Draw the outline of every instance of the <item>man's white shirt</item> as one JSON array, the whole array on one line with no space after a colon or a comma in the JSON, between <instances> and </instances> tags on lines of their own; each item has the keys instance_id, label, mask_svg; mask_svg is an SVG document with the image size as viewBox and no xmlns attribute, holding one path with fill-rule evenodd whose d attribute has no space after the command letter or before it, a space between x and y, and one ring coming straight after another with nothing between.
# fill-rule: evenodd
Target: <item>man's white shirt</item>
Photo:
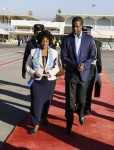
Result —
<instances>
[{"instance_id":1,"label":"man's white shirt","mask_svg":"<svg viewBox=\"0 0 114 150\"><path fill-rule=\"evenodd\" d=\"M76 53L78 57L79 55L80 46L81 44L82 33L82 31L78 37L76 33L75 36L75 43Z\"/></svg>"}]
</instances>

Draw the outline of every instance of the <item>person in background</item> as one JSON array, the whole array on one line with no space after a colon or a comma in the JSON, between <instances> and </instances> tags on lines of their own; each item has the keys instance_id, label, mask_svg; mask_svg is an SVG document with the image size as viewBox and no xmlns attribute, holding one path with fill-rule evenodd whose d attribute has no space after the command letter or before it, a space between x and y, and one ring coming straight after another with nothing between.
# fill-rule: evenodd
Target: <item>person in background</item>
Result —
<instances>
[{"instance_id":1,"label":"person in background","mask_svg":"<svg viewBox=\"0 0 114 150\"><path fill-rule=\"evenodd\" d=\"M77 16L73 18L72 23L72 33L67 36L63 41L62 45L61 54L62 63L65 70L65 86L66 102L65 111L66 111L65 115L67 120L67 124L66 128L68 133L72 132L71 131L74 118L73 112L74 113L75 111L75 97L78 104L79 114L78 112L79 117L79 121L81 125L84 123L84 116L85 104L86 100L87 86L90 70L91 62L94 61L94 60L96 56L96 48L94 40L91 36L83 33L82 31L83 23L83 19L79 16Z\"/></svg>"},{"instance_id":2,"label":"person in background","mask_svg":"<svg viewBox=\"0 0 114 150\"><path fill-rule=\"evenodd\" d=\"M43 30L45 31L40 32L38 38L38 43L39 47L31 50L31 53L28 58L26 67L27 71L31 77L33 81L32 85L31 86L33 96L32 98L33 108L32 121L34 125L35 126L31 129L31 133L35 133L38 131L41 121L42 116L42 112L46 110L44 108L46 102L50 102L51 101L54 90L56 78L56 75L59 71L59 66L58 61L59 63L58 53L55 49L51 48L50 45L52 42L52 36L49 31Z\"/></svg>"},{"instance_id":3,"label":"person in background","mask_svg":"<svg viewBox=\"0 0 114 150\"><path fill-rule=\"evenodd\" d=\"M21 45L21 40L20 36L17 36L18 45L17 43L18 47Z\"/></svg>"},{"instance_id":4,"label":"person in background","mask_svg":"<svg viewBox=\"0 0 114 150\"><path fill-rule=\"evenodd\" d=\"M23 59L22 70L22 76L25 80L26 76L26 62L29 55L31 51L31 49L36 48L37 48L38 44L37 43L37 39L38 33L44 30L44 28L45 30L44 25L40 24L35 24L33 28L34 36L33 34L32 38L29 39L31 40L28 40L26 45Z\"/></svg>"},{"instance_id":5,"label":"person in background","mask_svg":"<svg viewBox=\"0 0 114 150\"><path fill-rule=\"evenodd\" d=\"M96 74L100 74L102 71L102 64L101 55L101 51L102 43L98 40L95 39L96 49L97 47L97 53L96 60L91 63L91 68L89 77L88 86L86 101L85 110L85 115L87 115L91 113L91 109L92 97L93 89L95 82ZM90 26L83 26L83 32L87 34L91 35L91 31L92 27Z\"/></svg>"}]
</instances>

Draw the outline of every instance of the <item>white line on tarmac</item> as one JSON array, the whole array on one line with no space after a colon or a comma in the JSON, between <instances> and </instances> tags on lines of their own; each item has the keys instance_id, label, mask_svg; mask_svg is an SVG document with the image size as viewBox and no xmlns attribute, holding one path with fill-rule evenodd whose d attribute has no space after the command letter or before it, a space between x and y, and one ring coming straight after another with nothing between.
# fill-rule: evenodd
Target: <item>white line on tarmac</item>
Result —
<instances>
[{"instance_id":1,"label":"white line on tarmac","mask_svg":"<svg viewBox=\"0 0 114 150\"><path fill-rule=\"evenodd\" d=\"M5 53L1 55L0 56L1 57L12 55L13 54L18 52L12 52L6 53L8 52Z\"/></svg>"},{"instance_id":2,"label":"white line on tarmac","mask_svg":"<svg viewBox=\"0 0 114 150\"><path fill-rule=\"evenodd\" d=\"M0 67L6 64L14 62L14 61L22 59L22 57L15 57L12 59L8 59L1 62L0 63Z\"/></svg>"},{"instance_id":3,"label":"white line on tarmac","mask_svg":"<svg viewBox=\"0 0 114 150\"><path fill-rule=\"evenodd\" d=\"M5 57L0 58L0 63L2 59L2 61L6 60L10 60L10 58L16 58L17 57L18 58L23 55L19 54L16 54L18 55L14 55Z\"/></svg>"},{"instance_id":4,"label":"white line on tarmac","mask_svg":"<svg viewBox=\"0 0 114 150\"><path fill-rule=\"evenodd\" d=\"M0 65L0 70L1 70L8 67L10 65L22 62L22 58L21 58L17 60L15 60L9 63L7 62L6 64Z\"/></svg>"}]
</instances>

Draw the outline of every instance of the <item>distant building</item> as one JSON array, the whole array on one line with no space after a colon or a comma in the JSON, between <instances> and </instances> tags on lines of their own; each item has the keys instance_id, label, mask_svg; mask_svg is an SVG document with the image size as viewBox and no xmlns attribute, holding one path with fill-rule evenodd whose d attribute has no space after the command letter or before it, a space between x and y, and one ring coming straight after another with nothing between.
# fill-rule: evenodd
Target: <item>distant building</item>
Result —
<instances>
[{"instance_id":1,"label":"distant building","mask_svg":"<svg viewBox=\"0 0 114 150\"><path fill-rule=\"evenodd\" d=\"M28 13L29 16L33 16L33 14L32 10L29 10Z\"/></svg>"},{"instance_id":2,"label":"distant building","mask_svg":"<svg viewBox=\"0 0 114 150\"><path fill-rule=\"evenodd\" d=\"M98 14L100 15L95 14L97 15L89 14L65 14L67 15L60 13L62 14L57 14L56 17L56 21L61 22L65 22L65 24L64 33L67 34L70 32L71 32L71 26L72 18L75 16L81 16L84 20L84 25L88 25L93 27L92 33L94 37L99 38L114 38L114 15L110 15L106 14L102 15Z\"/></svg>"},{"instance_id":3,"label":"distant building","mask_svg":"<svg viewBox=\"0 0 114 150\"><path fill-rule=\"evenodd\" d=\"M33 33L32 28L34 25L35 24L43 24L47 30L49 30L52 34L56 35L57 34L59 35L64 34L64 29L65 23L63 22L59 23L61 22L44 21L40 21L26 20L21 20L23 21L17 20L11 20L11 25L12 29L11 33L14 34L27 34L29 35Z\"/></svg>"},{"instance_id":4,"label":"distant building","mask_svg":"<svg viewBox=\"0 0 114 150\"><path fill-rule=\"evenodd\" d=\"M92 31L92 35L103 42L103 44L102 48L107 49L114 49L114 15L102 14L104 15L96 14L84 14L80 13L72 14L63 14L61 10L58 11L58 13L53 21L39 20L38 18L34 17L31 10L29 10L26 14L22 14L15 12L10 12L6 10L2 10L1 12L0 10L0 41L4 41L4 42L8 39L16 39L14 40L21 39L23 42L23 38L25 40L34 33L32 29L35 23L36 24L43 24L47 30L48 30L54 35L56 35L56 38L60 39L65 35L71 32L72 28L72 24L71 24L73 16L81 16L84 20L84 25L88 25L93 27Z\"/></svg>"},{"instance_id":5,"label":"distant building","mask_svg":"<svg viewBox=\"0 0 114 150\"><path fill-rule=\"evenodd\" d=\"M11 21L14 20L18 20L22 21L23 20L38 20L38 19L27 13L28 14L19 14L21 13L17 14L19 13L9 11L4 9L5 10L1 10L0 13L0 41L4 41L10 37L12 35L10 34L13 29L11 25Z\"/></svg>"},{"instance_id":6,"label":"distant building","mask_svg":"<svg viewBox=\"0 0 114 150\"><path fill-rule=\"evenodd\" d=\"M65 23L63 22L44 21L39 21L37 18L33 17L32 11L31 10L26 13L28 14L18 14L15 12L10 12L5 10L0 12L0 41L4 41L5 39L12 38L16 39L16 38L20 37L22 39L24 37L29 36L33 34L33 30L32 29L35 23L36 24L43 24L47 30L49 30L52 34L57 35L63 35L64 33L64 29Z\"/></svg>"}]
</instances>

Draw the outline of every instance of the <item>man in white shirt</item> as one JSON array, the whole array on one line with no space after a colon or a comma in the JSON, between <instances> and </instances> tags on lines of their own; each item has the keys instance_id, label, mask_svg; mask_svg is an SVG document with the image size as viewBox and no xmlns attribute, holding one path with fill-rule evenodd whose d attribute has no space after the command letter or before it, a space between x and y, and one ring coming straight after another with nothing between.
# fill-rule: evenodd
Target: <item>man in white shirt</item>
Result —
<instances>
[{"instance_id":1,"label":"man in white shirt","mask_svg":"<svg viewBox=\"0 0 114 150\"><path fill-rule=\"evenodd\" d=\"M76 16L78 17L74 17L72 21L72 33L67 36L64 40L62 44L61 57L64 69L65 69L65 91L66 97L65 114L67 121L67 126L66 128L68 133L72 132L71 131L72 126L74 118L73 113L75 110L75 103L79 104L78 105L79 113L78 112L79 117L79 121L81 125L84 123L84 114L85 104L86 100L87 86L90 70L91 62L94 61L94 60L96 56L96 48L94 40L91 36L83 33L82 34L83 20L80 16Z\"/></svg>"}]
</instances>

